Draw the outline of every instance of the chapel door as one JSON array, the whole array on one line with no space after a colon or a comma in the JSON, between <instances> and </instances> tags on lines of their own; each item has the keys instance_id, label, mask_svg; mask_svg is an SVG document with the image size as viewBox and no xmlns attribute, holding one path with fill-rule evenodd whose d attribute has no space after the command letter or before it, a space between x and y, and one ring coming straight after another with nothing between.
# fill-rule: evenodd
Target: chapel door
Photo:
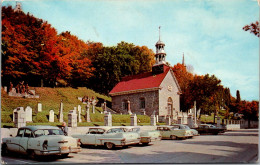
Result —
<instances>
[{"instance_id":1,"label":"chapel door","mask_svg":"<svg viewBox=\"0 0 260 165\"><path fill-rule=\"evenodd\" d=\"M170 96L168 99L167 108L168 106L168 115L171 115L172 117L173 113L173 102Z\"/></svg>"}]
</instances>

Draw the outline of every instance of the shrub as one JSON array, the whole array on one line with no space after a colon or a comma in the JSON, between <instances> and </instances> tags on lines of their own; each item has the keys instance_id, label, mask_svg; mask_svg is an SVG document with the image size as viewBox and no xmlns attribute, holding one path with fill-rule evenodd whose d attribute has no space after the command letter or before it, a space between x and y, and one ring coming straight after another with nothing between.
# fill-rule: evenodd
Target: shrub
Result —
<instances>
[{"instance_id":1,"label":"shrub","mask_svg":"<svg viewBox=\"0 0 260 165\"><path fill-rule=\"evenodd\" d=\"M33 117L33 123L45 123L49 122L46 115L41 113L38 113L37 115Z\"/></svg>"}]
</instances>

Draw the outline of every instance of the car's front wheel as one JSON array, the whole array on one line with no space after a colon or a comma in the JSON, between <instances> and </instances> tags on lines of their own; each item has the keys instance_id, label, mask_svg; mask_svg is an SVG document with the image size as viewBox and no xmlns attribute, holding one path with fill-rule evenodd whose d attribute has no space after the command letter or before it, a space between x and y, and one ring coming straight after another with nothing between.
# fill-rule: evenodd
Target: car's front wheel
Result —
<instances>
[{"instance_id":1,"label":"car's front wheel","mask_svg":"<svg viewBox=\"0 0 260 165\"><path fill-rule=\"evenodd\" d=\"M142 143L142 145L147 146L149 143L150 142L146 143L148 142L144 143Z\"/></svg>"},{"instance_id":2,"label":"car's front wheel","mask_svg":"<svg viewBox=\"0 0 260 165\"><path fill-rule=\"evenodd\" d=\"M67 154L62 154L60 155L64 158L68 157L69 153L65 153Z\"/></svg>"},{"instance_id":3,"label":"car's front wheel","mask_svg":"<svg viewBox=\"0 0 260 165\"><path fill-rule=\"evenodd\" d=\"M173 135L171 135L170 138L172 140L176 140L177 138L177 136Z\"/></svg>"},{"instance_id":4,"label":"car's front wheel","mask_svg":"<svg viewBox=\"0 0 260 165\"><path fill-rule=\"evenodd\" d=\"M28 157L33 160L36 159L37 159L37 155L36 155L34 150L29 150L28 153Z\"/></svg>"},{"instance_id":5,"label":"car's front wheel","mask_svg":"<svg viewBox=\"0 0 260 165\"><path fill-rule=\"evenodd\" d=\"M2 144L1 151L1 155L3 156L7 156L9 152L9 151L6 144Z\"/></svg>"},{"instance_id":6,"label":"car's front wheel","mask_svg":"<svg viewBox=\"0 0 260 165\"><path fill-rule=\"evenodd\" d=\"M109 149L113 149L115 145L112 143L108 142L106 143L105 144L106 148Z\"/></svg>"}]
</instances>

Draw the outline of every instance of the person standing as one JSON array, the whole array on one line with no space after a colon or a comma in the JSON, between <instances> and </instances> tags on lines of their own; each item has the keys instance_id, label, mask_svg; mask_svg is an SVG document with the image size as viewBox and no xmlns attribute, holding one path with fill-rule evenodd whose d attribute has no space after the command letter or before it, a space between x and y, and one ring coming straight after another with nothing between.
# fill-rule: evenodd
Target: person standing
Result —
<instances>
[{"instance_id":1,"label":"person standing","mask_svg":"<svg viewBox=\"0 0 260 165\"><path fill-rule=\"evenodd\" d=\"M68 127L66 126L66 122L63 122L62 124L62 128L61 128L64 133L65 136L68 136Z\"/></svg>"}]
</instances>

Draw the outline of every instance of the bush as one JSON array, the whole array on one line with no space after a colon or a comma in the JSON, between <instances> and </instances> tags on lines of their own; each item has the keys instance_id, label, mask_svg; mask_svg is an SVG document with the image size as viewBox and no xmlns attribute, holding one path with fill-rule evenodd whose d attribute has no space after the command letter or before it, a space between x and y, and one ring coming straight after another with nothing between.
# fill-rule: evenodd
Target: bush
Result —
<instances>
[{"instance_id":1,"label":"bush","mask_svg":"<svg viewBox=\"0 0 260 165\"><path fill-rule=\"evenodd\" d=\"M33 123L48 123L49 122L45 114L41 113L38 113L37 115L33 117Z\"/></svg>"},{"instance_id":2,"label":"bush","mask_svg":"<svg viewBox=\"0 0 260 165\"><path fill-rule=\"evenodd\" d=\"M10 118L10 114L8 114L2 113L1 116L2 121L0 122L5 123L12 123L13 121L11 117Z\"/></svg>"}]
</instances>

